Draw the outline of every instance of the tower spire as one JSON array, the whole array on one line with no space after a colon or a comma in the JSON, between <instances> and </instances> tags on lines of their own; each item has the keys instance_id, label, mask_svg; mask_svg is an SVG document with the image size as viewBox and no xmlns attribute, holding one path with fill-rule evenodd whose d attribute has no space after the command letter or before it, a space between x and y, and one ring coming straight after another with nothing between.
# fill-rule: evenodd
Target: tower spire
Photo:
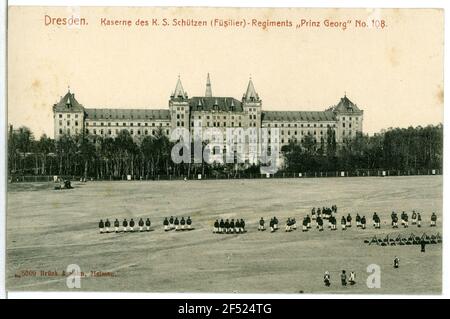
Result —
<instances>
[{"instance_id":1,"label":"tower spire","mask_svg":"<svg viewBox=\"0 0 450 319\"><path fill-rule=\"evenodd\" d=\"M187 98L186 92L184 90L181 81L180 76L178 76L178 78L175 90L173 94L173 97L176 98L183 98L183 99Z\"/></svg>"},{"instance_id":2,"label":"tower spire","mask_svg":"<svg viewBox=\"0 0 450 319\"><path fill-rule=\"evenodd\" d=\"M209 73L207 73L207 79L206 86L205 97L212 97L212 93L210 77Z\"/></svg>"},{"instance_id":3,"label":"tower spire","mask_svg":"<svg viewBox=\"0 0 450 319\"><path fill-rule=\"evenodd\" d=\"M258 94L257 94L252 81L252 78L250 77L247 89L245 94L244 95L244 99L248 101L258 101L259 99L259 98Z\"/></svg>"}]
</instances>

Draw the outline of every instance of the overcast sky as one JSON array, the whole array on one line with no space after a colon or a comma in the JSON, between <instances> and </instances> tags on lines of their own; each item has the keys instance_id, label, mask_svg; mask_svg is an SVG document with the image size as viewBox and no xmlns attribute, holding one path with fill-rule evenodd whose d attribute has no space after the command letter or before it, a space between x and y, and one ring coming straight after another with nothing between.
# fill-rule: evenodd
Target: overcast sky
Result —
<instances>
[{"instance_id":1,"label":"overcast sky","mask_svg":"<svg viewBox=\"0 0 450 319\"><path fill-rule=\"evenodd\" d=\"M221 9L85 8L67 8L11 7L9 12L8 57L8 122L16 126L29 126L38 138L43 133L53 137L52 105L66 92L69 84L77 100L86 107L109 108L168 108L168 100L179 74L184 87L190 96L204 95L206 74L210 72L213 95L241 98L246 88L250 74L263 103L263 110L322 110L337 103L344 93L364 111L364 132L372 134L386 128L443 123L443 16L440 10L347 10L299 9L295 10ZM186 27L101 27L100 22L101 17L133 20L159 18L193 18L209 21L213 18L288 20L298 22L301 18L323 23L317 28L232 28L222 29ZM349 27L345 30L325 27L323 21L330 18L337 21L384 19L388 26L383 29ZM44 16L67 17L73 13L85 17L88 24L79 28L64 26L44 26Z\"/></svg>"}]
</instances>

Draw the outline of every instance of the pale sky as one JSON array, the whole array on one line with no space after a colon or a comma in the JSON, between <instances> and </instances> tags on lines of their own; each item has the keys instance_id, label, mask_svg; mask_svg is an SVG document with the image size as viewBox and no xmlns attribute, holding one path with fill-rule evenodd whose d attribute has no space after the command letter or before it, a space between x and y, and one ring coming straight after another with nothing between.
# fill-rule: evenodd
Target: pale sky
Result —
<instances>
[{"instance_id":1,"label":"pale sky","mask_svg":"<svg viewBox=\"0 0 450 319\"><path fill-rule=\"evenodd\" d=\"M8 23L8 122L16 126L29 126L38 138L43 133L53 137L52 105L66 92L69 85L77 100L86 107L109 108L168 108L168 100L179 74L184 87L190 96L205 94L206 73L210 72L213 95L241 98L246 88L250 74L263 103L263 110L322 110L337 103L344 93L364 111L363 132L372 134L386 128L443 123L443 11L419 9L368 10L364 9L198 9L121 8L9 7ZM265 30L255 27L238 28L152 27L112 27L100 26L101 17L132 20L158 18L194 18L209 21L214 18L228 19L291 20L296 23L303 19L322 22L321 28L269 28ZM369 21L384 19L388 26L383 29L349 27L345 30L323 27L324 19ZM65 26L44 26L45 14L54 17L70 17L73 13L85 17L89 24L78 28Z\"/></svg>"}]
</instances>

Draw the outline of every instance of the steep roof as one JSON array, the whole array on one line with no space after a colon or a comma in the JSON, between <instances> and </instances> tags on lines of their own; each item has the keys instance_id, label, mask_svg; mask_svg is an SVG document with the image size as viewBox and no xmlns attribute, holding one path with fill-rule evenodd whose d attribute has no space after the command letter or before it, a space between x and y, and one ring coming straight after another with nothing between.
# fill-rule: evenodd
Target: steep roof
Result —
<instances>
[{"instance_id":1,"label":"steep roof","mask_svg":"<svg viewBox=\"0 0 450 319\"><path fill-rule=\"evenodd\" d=\"M362 111L358 108L356 104L354 104L345 94L344 97L342 97L337 105L331 107L329 110L340 113L361 113Z\"/></svg>"},{"instance_id":2,"label":"steep roof","mask_svg":"<svg viewBox=\"0 0 450 319\"><path fill-rule=\"evenodd\" d=\"M68 91L60 100L59 102L53 105L53 109L54 111L63 112L75 112L80 111L81 113L84 109L84 108L75 98L75 94Z\"/></svg>"},{"instance_id":3,"label":"steep roof","mask_svg":"<svg viewBox=\"0 0 450 319\"><path fill-rule=\"evenodd\" d=\"M191 111L213 111L211 110L223 111L242 112L243 110L241 101L235 99L231 97L191 97L189 100L189 106Z\"/></svg>"},{"instance_id":4,"label":"steep roof","mask_svg":"<svg viewBox=\"0 0 450 319\"><path fill-rule=\"evenodd\" d=\"M86 108L85 111L88 119L93 120L110 120L108 119L122 120L170 120L170 114L169 110L163 109L113 109L107 108L103 109L97 108Z\"/></svg>"},{"instance_id":5,"label":"steep roof","mask_svg":"<svg viewBox=\"0 0 450 319\"><path fill-rule=\"evenodd\" d=\"M257 94L255 89L251 78L250 78L246 92L243 97L244 100L249 101L259 101L259 95Z\"/></svg>"},{"instance_id":6,"label":"steep roof","mask_svg":"<svg viewBox=\"0 0 450 319\"><path fill-rule=\"evenodd\" d=\"M335 117L334 113L330 111L262 111L262 120L265 121L334 121Z\"/></svg>"},{"instance_id":7,"label":"steep roof","mask_svg":"<svg viewBox=\"0 0 450 319\"><path fill-rule=\"evenodd\" d=\"M207 75L206 89L205 92L205 97L212 97L212 91L210 77L209 72Z\"/></svg>"},{"instance_id":8,"label":"steep roof","mask_svg":"<svg viewBox=\"0 0 450 319\"><path fill-rule=\"evenodd\" d=\"M185 99L187 98L187 94L184 90L182 85L180 77L178 77L177 83L174 92L171 96L172 98L179 99Z\"/></svg>"}]
</instances>

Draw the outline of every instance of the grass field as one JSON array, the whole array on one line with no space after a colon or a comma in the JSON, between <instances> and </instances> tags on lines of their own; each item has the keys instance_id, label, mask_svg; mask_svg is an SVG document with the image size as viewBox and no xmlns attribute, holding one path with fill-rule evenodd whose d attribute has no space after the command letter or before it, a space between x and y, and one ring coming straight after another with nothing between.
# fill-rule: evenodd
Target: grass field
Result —
<instances>
[{"instance_id":1,"label":"grass field","mask_svg":"<svg viewBox=\"0 0 450 319\"><path fill-rule=\"evenodd\" d=\"M380 237L402 234L442 233L442 176L416 176L412 177L244 180L132 182L89 182L85 184L75 183L72 190L54 191L52 184L9 184L7 203L7 290L67 291L66 278L60 274L70 264L78 264L87 275L92 271L109 272L113 276L87 276L81 279L81 289L89 291L203 292L280 293L366 293L440 294L442 274L442 244L428 245L426 253L420 253L420 246L369 246L362 241L376 235ZM267 220L276 214L282 226L288 216L296 217L298 224L313 207L334 205L338 206L338 222L343 214L365 214L368 219L368 227L365 231L355 229L319 232L314 229L304 234L300 229L289 234L281 230L275 233L257 231L258 220L262 215ZM153 231L145 233L98 234L98 222L100 218L113 220L133 217L136 221L140 217L150 217ZM411 226L407 229L392 230L390 226L390 211L410 211L414 209L423 213L423 228ZM220 235L211 233L215 218L245 218L247 234ZM188 232L164 232L162 226L163 217L170 216L191 216L195 230ZM381 289L369 289L366 285L368 264L378 264L381 268ZM340 287L339 275L342 269L356 272L357 285ZM374 210L382 217L382 230L374 230L370 221ZM432 210L438 214L437 228L429 228L429 220ZM325 270L331 273L332 287L325 287L322 280ZM392 263L394 256L400 257L400 269L393 269ZM58 276L41 275L40 271L56 271Z\"/></svg>"}]
</instances>

